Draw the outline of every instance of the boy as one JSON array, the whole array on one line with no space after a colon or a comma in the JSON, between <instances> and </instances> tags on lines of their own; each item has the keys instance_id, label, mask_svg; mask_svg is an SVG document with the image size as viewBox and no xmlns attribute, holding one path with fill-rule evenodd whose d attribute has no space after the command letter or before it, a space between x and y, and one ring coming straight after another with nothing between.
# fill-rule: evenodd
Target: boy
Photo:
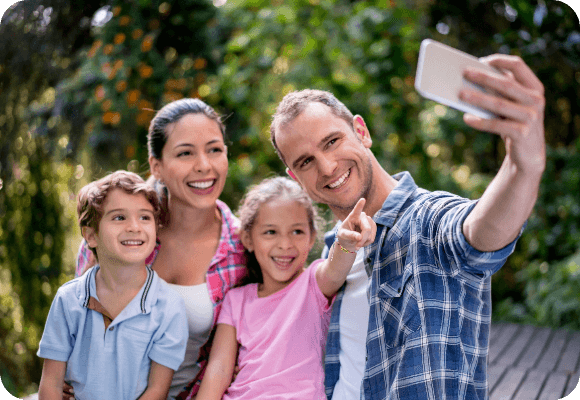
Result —
<instances>
[{"instance_id":1,"label":"boy","mask_svg":"<svg viewBox=\"0 0 580 400\"><path fill-rule=\"evenodd\" d=\"M183 360L188 333L183 301L156 273L147 267L145 261L156 245L156 233L159 211L159 203L155 192L136 174L124 171L117 171L82 188L78 196L77 208L82 235L94 252L98 264L82 275L59 288L51 306L37 356L45 358L39 390L39 399L62 399L64 380L72 385L77 399L165 399L174 373Z\"/></svg>"}]
</instances>

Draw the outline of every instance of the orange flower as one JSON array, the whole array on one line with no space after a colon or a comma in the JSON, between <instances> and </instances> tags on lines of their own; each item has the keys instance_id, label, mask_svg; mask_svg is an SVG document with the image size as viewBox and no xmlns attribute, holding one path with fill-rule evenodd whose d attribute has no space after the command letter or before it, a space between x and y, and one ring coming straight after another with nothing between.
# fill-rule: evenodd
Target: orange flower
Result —
<instances>
[{"instance_id":1,"label":"orange flower","mask_svg":"<svg viewBox=\"0 0 580 400\"><path fill-rule=\"evenodd\" d=\"M207 64L207 61L203 58L197 58L194 63L194 68L198 70L205 68Z\"/></svg>"},{"instance_id":2,"label":"orange flower","mask_svg":"<svg viewBox=\"0 0 580 400\"><path fill-rule=\"evenodd\" d=\"M183 96L181 93L180 93L172 91L168 92L163 93L163 100L166 104L167 103L178 100L184 97Z\"/></svg>"},{"instance_id":3,"label":"orange flower","mask_svg":"<svg viewBox=\"0 0 580 400\"><path fill-rule=\"evenodd\" d=\"M127 95L127 102L129 106L134 106L137 102L140 96L140 91L136 89L129 91Z\"/></svg>"},{"instance_id":4,"label":"orange flower","mask_svg":"<svg viewBox=\"0 0 580 400\"><path fill-rule=\"evenodd\" d=\"M101 71L105 74L110 74L113 69L111 66L112 65L108 62L106 62L101 65Z\"/></svg>"},{"instance_id":5,"label":"orange flower","mask_svg":"<svg viewBox=\"0 0 580 400\"><path fill-rule=\"evenodd\" d=\"M121 7L119 6L114 6L112 10L113 16L115 16L115 17L119 15L121 11Z\"/></svg>"},{"instance_id":6,"label":"orange flower","mask_svg":"<svg viewBox=\"0 0 580 400\"><path fill-rule=\"evenodd\" d=\"M151 111L152 107L153 107L152 103L144 99L143 99L139 101L138 108L141 110L147 110Z\"/></svg>"},{"instance_id":7,"label":"orange flower","mask_svg":"<svg viewBox=\"0 0 580 400\"><path fill-rule=\"evenodd\" d=\"M131 21L131 17L124 15L125 16L121 16L119 20L119 25L122 26L127 26Z\"/></svg>"},{"instance_id":8,"label":"orange flower","mask_svg":"<svg viewBox=\"0 0 580 400\"><path fill-rule=\"evenodd\" d=\"M116 112L107 112L103 115L102 119L103 123L113 125L117 125L120 121L121 118L120 113Z\"/></svg>"},{"instance_id":9,"label":"orange flower","mask_svg":"<svg viewBox=\"0 0 580 400\"><path fill-rule=\"evenodd\" d=\"M132 38L135 40L139 39L143 34L144 33L142 29L134 29L132 33Z\"/></svg>"},{"instance_id":10,"label":"orange flower","mask_svg":"<svg viewBox=\"0 0 580 400\"><path fill-rule=\"evenodd\" d=\"M109 111L112 106L112 101L109 99L108 99L104 101L101 106L102 111L107 112L105 111Z\"/></svg>"},{"instance_id":11,"label":"orange flower","mask_svg":"<svg viewBox=\"0 0 580 400\"><path fill-rule=\"evenodd\" d=\"M119 59L114 62L113 67L116 70L118 70L122 68L124 63L124 61Z\"/></svg>"},{"instance_id":12,"label":"orange flower","mask_svg":"<svg viewBox=\"0 0 580 400\"><path fill-rule=\"evenodd\" d=\"M131 145L128 145L125 149L125 156L128 158L132 158L135 154L135 147Z\"/></svg>"},{"instance_id":13,"label":"orange flower","mask_svg":"<svg viewBox=\"0 0 580 400\"><path fill-rule=\"evenodd\" d=\"M153 73L153 68L150 66L144 64L139 67L139 73L141 77L145 79L150 77Z\"/></svg>"},{"instance_id":14,"label":"orange flower","mask_svg":"<svg viewBox=\"0 0 580 400\"><path fill-rule=\"evenodd\" d=\"M127 82L124 80L119 80L115 86L116 90L120 93L126 90L127 86Z\"/></svg>"},{"instance_id":15,"label":"orange flower","mask_svg":"<svg viewBox=\"0 0 580 400\"><path fill-rule=\"evenodd\" d=\"M113 49L113 45L112 44L108 44L103 47L103 54L108 55L112 53Z\"/></svg>"},{"instance_id":16,"label":"orange flower","mask_svg":"<svg viewBox=\"0 0 580 400\"><path fill-rule=\"evenodd\" d=\"M159 24L159 20L155 19L154 19L150 21L149 22L148 27L150 30L154 30L158 28L159 28L160 22Z\"/></svg>"},{"instance_id":17,"label":"orange flower","mask_svg":"<svg viewBox=\"0 0 580 400\"><path fill-rule=\"evenodd\" d=\"M146 35L143 40L141 44L141 51L144 52L151 50L153 43L153 37L150 35Z\"/></svg>"},{"instance_id":18,"label":"orange flower","mask_svg":"<svg viewBox=\"0 0 580 400\"><path fill-rule=\"evenodd\" d=\"M117 45L121 44L125 41L126 35L123 33L117 33L114 38L113 42Z\"/></svg>"},{"instance_id":19,"label":"orange flower","mask_svg":"<svg viewBox=\"0 0 580 400\"><path fill-rule=\"evenodd\" d=\"M87 54L88 57L91 58L95 55L99 48L101 47L102 43L100 40L98 40L94 42Z\"/></svg>"},{"instance_id":20,"label":"orange flower","mask_svg":"<svg viewBox=\"0 0 580 400\"><path fill-rule=\"evenodd\" d=\"M153 116L154 115L150 112L144 111L138 114L136 118L136 122L139 126L148 127Z\"/></svg>"},{"instance_id":21,"label":"orange flower","mask_svg":"<svg viewBox=\"0 0 580 400\"><path fill-rule=\"evenodd\" d=\"M100 85L96 87L95 92L95 97L97 100L98 101L102 101L105 97L106 93L104 88L103 85Z\"/></svg>"}]
</instances>

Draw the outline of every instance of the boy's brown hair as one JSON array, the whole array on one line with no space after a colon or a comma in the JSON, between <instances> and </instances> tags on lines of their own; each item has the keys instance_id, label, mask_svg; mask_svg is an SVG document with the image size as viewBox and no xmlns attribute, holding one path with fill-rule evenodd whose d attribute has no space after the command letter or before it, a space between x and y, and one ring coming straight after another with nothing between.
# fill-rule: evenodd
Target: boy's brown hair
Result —
<instances>
[{"instance_id":1,"label":"boy's brown hair","mask_svg":"<svg viewBox=\"0 0 580 400\"><path fill-rule=\"evenodd\" d=\"M134 173L122 170L118 170L98 180L92 182L83 187L79 192L77 199L78 222L82 232L83 227L89 227L93 229L98 233L98 227L103 214L103 205L108 194L112 190L118 188L129 194L143 194L152 206L154 211L154 217L156 225L159 223L160 205L156 191L150 186L138 175ZM96 258L96 253L95 249L91 249Z\"/></svg>"}]
</instances>

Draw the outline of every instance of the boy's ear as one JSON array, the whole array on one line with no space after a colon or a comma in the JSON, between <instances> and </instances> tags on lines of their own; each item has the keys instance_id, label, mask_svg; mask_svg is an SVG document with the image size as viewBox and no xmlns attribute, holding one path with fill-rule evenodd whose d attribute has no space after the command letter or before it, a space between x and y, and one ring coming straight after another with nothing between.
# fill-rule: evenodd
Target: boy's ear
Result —
<instances>
[{"instance_id":1,"label":"boy's ear","mask_svg":"<svg viewBox=\"0 0 580 400\"><path fill-rule=\"evenodd\" d=\"M253 245L251 237L249 233L250 232L244 231L241 234L240 239L242 244L250 253L253 252Z\"/></svg>"},{"instance_id":2,"label":"boy's ear","mask_svg":"<svg viewBox=\"0 0 580 400\"><path fill-rule=\"evenodd\" d=\"M96 233L95 229L87 226L83 226L81 230L82 235L87 243L91 248L97 248Z\"/></svg>"}]
</instances>

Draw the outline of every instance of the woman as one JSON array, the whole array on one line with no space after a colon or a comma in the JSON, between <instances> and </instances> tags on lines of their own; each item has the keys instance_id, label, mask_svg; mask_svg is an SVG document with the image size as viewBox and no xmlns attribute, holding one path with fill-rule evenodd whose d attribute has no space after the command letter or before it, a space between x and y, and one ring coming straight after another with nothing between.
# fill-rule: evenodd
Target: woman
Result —
<instances>
[{"instance_id":1,"label":"woman","mask_svg":"<svg viewBox=\"0 0 580 400\"><path fill-rule=\"evenodd\" d=\"M227 148L224 142L225 128L219 117L212 108L199 99L181 99L167 105L158 112L151 122L148 134L149 165L152 177L148 181L158 189L162 202L161 226L158 232L158 245L146 262L184 298L188 318L189 336L185 359L179 369L175 372L168 398L189 399L196 395L208 357L216 321L226 292L241 281L246 275L244 252L237 233L239 222L225 203L218 200L224 186L228 169ZM82 243L78 258L77 274L93 264L90 250Z\"/></svg>"}]
</instances>

